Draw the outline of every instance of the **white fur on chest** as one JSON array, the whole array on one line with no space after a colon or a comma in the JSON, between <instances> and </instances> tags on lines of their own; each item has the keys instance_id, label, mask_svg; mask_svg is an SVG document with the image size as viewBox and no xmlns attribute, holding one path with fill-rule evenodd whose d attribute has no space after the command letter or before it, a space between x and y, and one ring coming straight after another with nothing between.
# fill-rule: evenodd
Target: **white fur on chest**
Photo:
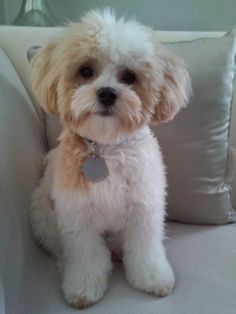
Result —
<instances>
[{"instance_id":1,"label":"white fur on chest","mask_svg":"<svg viewBox=\"0 0 236 314\"><path fill-rule=\"evenodd\" d=\"M102 181L92 183L87 195L81 193L79 189L74 191L68 190L60 190L55 182L52 185L52 196L55 201L56 209L67 220L70 215L72 229L76 228L76 224L80 224L80 220L86 221L90 224L94 224L99 231L111 230L117 232L124 226L128 215L130 215L135 203L148 203L149 199L162 198L165 182L162 159L158 144L151 134L149 128L145 128L138 133L137 137L123 142L117 145L108 145L99 147L98 152L101 158L105 160L109 173L107 177ZM59 221L63 224L64 219ZM156 191L156 198L155 193L154 188Z\"/></svg>"}]
</instances>

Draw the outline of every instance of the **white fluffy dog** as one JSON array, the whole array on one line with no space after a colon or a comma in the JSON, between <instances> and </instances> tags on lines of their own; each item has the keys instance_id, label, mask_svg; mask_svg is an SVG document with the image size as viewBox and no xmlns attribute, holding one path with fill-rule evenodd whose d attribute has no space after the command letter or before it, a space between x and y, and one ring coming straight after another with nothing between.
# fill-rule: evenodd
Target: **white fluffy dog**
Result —
<instances>
[{"instance_id":1,"label":"white fluffy dog","mask_svg":"<svg viewBox=\"0 0 236 314\"><path fill-rule=\"evenodd\" d=\"M163 246L166 186L165 170L159 146L147 124L154 122L164 122L173 118L180 108L186 105L190 89L189 76L182 62L168 52L158 43L152 30L134 21L117 20L109 10L101 12L92 11L83 18L80 23L72 24L61 37L57 38L41 50L34 63L33 76L33 90L40 104L47 113L57 115L64 125L64 129L59 139L59 146L48 154L45 173L32 198L31 218L34 235L38 241L58 259L62 275L62 287L65 299L72 306L82 308L90 305L102 298L108 284L108 278L112 270L111 251L121 253L127 279L133 287L159 297L169 294L174 286L174 276Z\"/></svg>"}]
</instances>

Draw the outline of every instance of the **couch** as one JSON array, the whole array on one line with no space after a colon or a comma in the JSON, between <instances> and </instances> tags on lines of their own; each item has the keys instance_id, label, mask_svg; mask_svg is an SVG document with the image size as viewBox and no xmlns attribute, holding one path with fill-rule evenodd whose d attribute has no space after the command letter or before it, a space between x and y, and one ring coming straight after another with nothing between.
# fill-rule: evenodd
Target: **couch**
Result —
<instances>
[{"instance_id":1,"label":"couch","mask_svg":"<svg viewBox=\"0 0 236 314\"><path fill-rule=\"evenodd\" d=\"M35 103L30 87L30 78L31 66L28 62L26 56L28 48L35 45L35 37L42 45L49 38L57 33L59 29L50 28L16 27L0 26L0 46L8 56L21 80L16 88L14 85L12 93L18 93L19 105L15 107L14 112L10 109L0 109L0 286L0 314L66 314L78 312L64 303L60 287L60 278L57 272L55 261L45 252L34 243L29 229L28 212L30 197L40 175L40 162L47 149L47 141L45 129L45 118L44 114ZM122 313L133 314L190 314L236 314L236 224L217 225L195 225L173 222L168 222L166 243L168 255L176 276L176 285L172 295L161 299L139 292L128 286L121 264L116 262L108 291L100 302L84 311L85 313L110 314ZM210 36L217 37L222 33L158 32L159 38L163 41L178 41ZM236 103L233 103L230 143L236 148ZM232 184L232 194L235 206L236 187L235 180ZM26 109L20 106L22 99L28 104ZM17 92L17 87L27 89L21 93ZM0 73L5 70L0 68Z\"/></svg>"}]
</instances>

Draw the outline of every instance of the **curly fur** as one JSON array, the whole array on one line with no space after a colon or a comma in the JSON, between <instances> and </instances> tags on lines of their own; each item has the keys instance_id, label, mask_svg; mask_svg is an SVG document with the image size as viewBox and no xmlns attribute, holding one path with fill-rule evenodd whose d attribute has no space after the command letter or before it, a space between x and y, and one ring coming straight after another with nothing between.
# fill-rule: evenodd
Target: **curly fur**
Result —
<instances>
[{"instance_id":1,"label":"curly fur","mask_svg":"<svg viewBox=\"0 0 236 314\"><path fill-rule=\"evenodd\" d=\"M47 156L47 169L32 198L31 217L34 235L42 245L57 257L61 266L62 276L62 287L66 301L74 307L85 307L101 299L107 287L109 275L112 269L110 249L121 251L127 279L133 287L158 296L164 296L171 292L174 285L174 275L167 259L163 244L164 230L166 188L165 170L159 145L150 132L148 124L169 121L187 102L190 89L190 80L183 63L164 49L157 41L152 30L134 21L117 20L109 10L101 12L93 11L82 18L81 22L70 25L65 33L42 49L35 61L33 73L33 90L40 104L46 112L57 115L64 125L59 145ZM81 165L89 153L84 141L85 137L97 142L99 156L104 159L110 174L101 182L90 182L83 177ZM110 115L105 117L100 114L101 106L97 98L97 90L102 87L111 87L117 91L118 97ZM122 80L122 74L125 69L133 70L137 80L132 84L125 84ZM94 76L87 80L81 77L79 69L83 65L88 65L94 69Z\"/></svg>"}]
</instances>

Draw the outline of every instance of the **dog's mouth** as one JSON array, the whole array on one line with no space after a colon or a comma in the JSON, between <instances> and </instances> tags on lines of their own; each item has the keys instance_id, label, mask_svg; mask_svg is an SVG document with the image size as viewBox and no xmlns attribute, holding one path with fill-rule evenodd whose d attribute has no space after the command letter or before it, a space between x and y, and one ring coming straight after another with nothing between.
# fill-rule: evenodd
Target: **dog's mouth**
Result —
<instances>
[{"instance_id":1,"label":"dog's mouth","mask_svg":"<svg viewBox=\"0 0 236 314\"><path fill-rule=\"evenodd\" d=\"M107 109L103 109L99 110L99 112L97 114L103 117L107 117L112 115L112 114L111 110Z\"/></svg>"}]
</instances>

